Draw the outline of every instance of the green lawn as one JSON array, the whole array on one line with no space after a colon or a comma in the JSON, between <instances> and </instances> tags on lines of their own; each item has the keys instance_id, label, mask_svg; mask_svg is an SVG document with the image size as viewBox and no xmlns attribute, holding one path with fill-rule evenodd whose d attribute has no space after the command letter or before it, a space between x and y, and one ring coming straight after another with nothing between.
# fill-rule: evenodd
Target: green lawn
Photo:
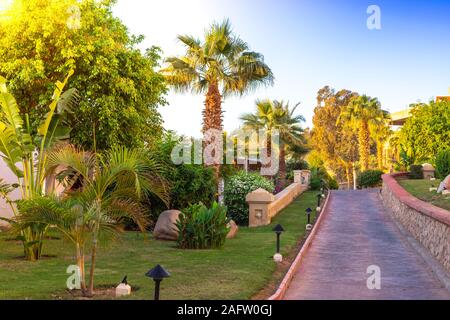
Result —
<instances>
[{"instance_id":1,"label":"green lawn","mask_svg":"<svg viewBox=\"0 0 450 320\"><path fill-rule=\"evenodd\" d=\"M294 248L296 243L304 234L306 220L305 211L307 207L315 208L316 192L307 192L298 198L275 219L271 226L251 229L241 227L236 238L227 241L225 247L220 250L178 250L172 242L163 242L150 239L145 240L142 234L128 232L122 236L121 240L101 249L97 264L96 275L96 286L115 286L127 274L130 285L137 288L132 295L132 299L152 299L154 285L152 281L144 276L145 272L157 264L161 264L171 273L171 277L162 282L161 299L249 299L271 281L276 267L272 259L275 248L275 235L271 230L274 224L281 223L286 230L282 237L282 252L284 256ZM66 299L71 297L65 290L66 279L69 275L65 273L68 266L75 263L73 245L62 240L48 240L45 244L44 253L48 256L37 262L24 261L21 257L22 251L21 243L14 241L8 241L5 234L0 234L0 299Z\"/></svg>"},{"instance_id":2,"label":"green lawn","mask_svg":"<svg viewBox=\"0 0 450 320\"><path fill-rule=\"evenodd\" d=\"M426 180L410 180L406 179L406 180L401 179L399 182L401 186L402 186L410 193L414 196L422 200L430 203L434 205L445 209L450 211L450 196L448 195L445 196L441 194L437 194L435 190L431 192L429 190L432 184L436 187L438 187L440 183L439 179L434 181Z\"/></svg>"}]
</instances>

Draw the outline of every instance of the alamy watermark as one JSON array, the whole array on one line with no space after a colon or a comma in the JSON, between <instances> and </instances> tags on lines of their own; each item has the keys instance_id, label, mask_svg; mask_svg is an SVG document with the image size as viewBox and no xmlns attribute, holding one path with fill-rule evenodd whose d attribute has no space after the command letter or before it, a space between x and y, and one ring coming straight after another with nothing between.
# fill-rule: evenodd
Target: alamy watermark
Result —
<instances>
[{"instance_id":1,"label":"alamy watermark","mask_svg":"<svg viewBox=\"0 0 450 320\"><path fill-rule=\"evenodd\" d=\"M367 269L366 273L370 275L367 279L366 284L368 289L371 290L380 290L381 288L381 269L379 266L375 265L370 265Z\"/></svg>"},{"instance_id":2,"label":"alamy watermark","mask_svg":"<svg viewBox=\"0 0 450 320\"><path fill-rule=\"evenodd\" d=\"M80 269L78 265L70 265L65 272L71 275L67 278L66 285L69 290L72 290L77 289L77 290L81 289L81 278L80 273L81 275Z\"/></svg>"},{"instance_id":3,"label":"alamy watermark","mask_svg":"<svg viewBox=\"0 0 450 320\"><path fill-rule=\"evenodd\" d=\"M366 23L368 29L371 30L381 30L381 10L379 6L377 5L370 5L367 9L367 11L366 11L369 16Z\"/></svg>"},{"instance_id":4,"label":"alamy watermark","mask_svg":"<svg viewBox=\"0 0 450 320\"><path fill-rule=\"evenodd\" d=\"M227 164L238 164L242 165L253 164L261 164L260 175L271 176L276 175L279 169L280 133L276 130L241 130L236 134L232 136L224 138L224 133L220 130L212 129L205 132L202 140L196 140L192 138L186 138L174 147L171 154L171 159L174 164L204 164L208 166Z\"/></svg>"}]
</instances>

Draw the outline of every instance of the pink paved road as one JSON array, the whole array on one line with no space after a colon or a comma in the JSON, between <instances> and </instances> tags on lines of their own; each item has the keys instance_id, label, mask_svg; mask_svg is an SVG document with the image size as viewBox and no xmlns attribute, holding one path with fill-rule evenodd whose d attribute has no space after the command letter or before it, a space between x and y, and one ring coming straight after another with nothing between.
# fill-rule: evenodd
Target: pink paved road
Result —
<instances>
[{"instance_id":1,"label":"pink paved road","mask_svg":"<svg viewBox=\"0 0 450 320\"><path fill-rule=\"evenodd\" d=\"M295 299L450 299L450 294L423 259L410 244L386 212L380 200L378 192L374 190L368 191L334 191L330 200L327 213L312 244L285 295L284 299L290 300ZM381 268L381 290L369 290L366 283L369 276L366 269L373 264Z\"/></svg>"}]
</instances>

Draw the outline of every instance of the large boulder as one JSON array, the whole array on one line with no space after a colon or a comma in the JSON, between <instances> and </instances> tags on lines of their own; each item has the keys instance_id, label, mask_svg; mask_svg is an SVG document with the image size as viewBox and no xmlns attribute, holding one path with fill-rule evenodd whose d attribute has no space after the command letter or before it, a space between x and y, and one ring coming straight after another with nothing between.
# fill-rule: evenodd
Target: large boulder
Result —
<instances>
[{"instance_id":1,"label":"large boulder","mask_svg":"<svg viewBox=\"0 0 450 320\"><path fill-rule=\"evenodd\" d=\"M168 210L161 213L158 219L155 227L153 233L154 238L160 240L167 240L174 241L178 239L178 231L176 227L176 223L181 212L177 210Z\"/></svg>"},{"instance_id":2,"label":"large boulder","mask_svg":"<svg viewBox=\"0 0 450 320\"><path fill-rule=\"evenodd\" d=\"M230 221L227 226L229 227L229 231L226 238L229 239L231 239L235 237L238 231L238 225L234 222L236 221L231 220Z\"/></svg>"}]
</instances>

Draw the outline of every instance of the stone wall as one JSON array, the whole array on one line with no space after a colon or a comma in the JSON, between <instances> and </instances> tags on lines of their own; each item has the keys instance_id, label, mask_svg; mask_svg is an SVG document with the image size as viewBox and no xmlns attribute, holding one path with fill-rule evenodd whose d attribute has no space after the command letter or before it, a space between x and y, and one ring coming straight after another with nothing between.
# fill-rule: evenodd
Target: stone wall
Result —
<instances>
[{"instance_id":1,"label":"stone wall","mask_svg":"<svg viewBox=\"0 0 450 320\"><path fill-rule=\"evenodd\" d=\"M299 183L293 183L275 196L263 189L259 189L247 195L246 200L249 206L249 227L255 227L267 225L271 223L272 218L293 202L295 198L305 191L308 187L307 185L303 185Z\"/></svg>"},{"instance_id":2,"label":"stone wall","mask_svg":"<svg viewBox=\"0 0 450 320\"><path fill-rule=\"evenodd\" d=\"M386 175L383 176L382 198L385 205L390 208L393 216L404 228L410 232L412 236L424 246L444 267L450 273L450 211L442 209L420 200L414 197L399 185L396 179L406 174L401 173L400 174Z\"/></svg>"}]
</instances>

